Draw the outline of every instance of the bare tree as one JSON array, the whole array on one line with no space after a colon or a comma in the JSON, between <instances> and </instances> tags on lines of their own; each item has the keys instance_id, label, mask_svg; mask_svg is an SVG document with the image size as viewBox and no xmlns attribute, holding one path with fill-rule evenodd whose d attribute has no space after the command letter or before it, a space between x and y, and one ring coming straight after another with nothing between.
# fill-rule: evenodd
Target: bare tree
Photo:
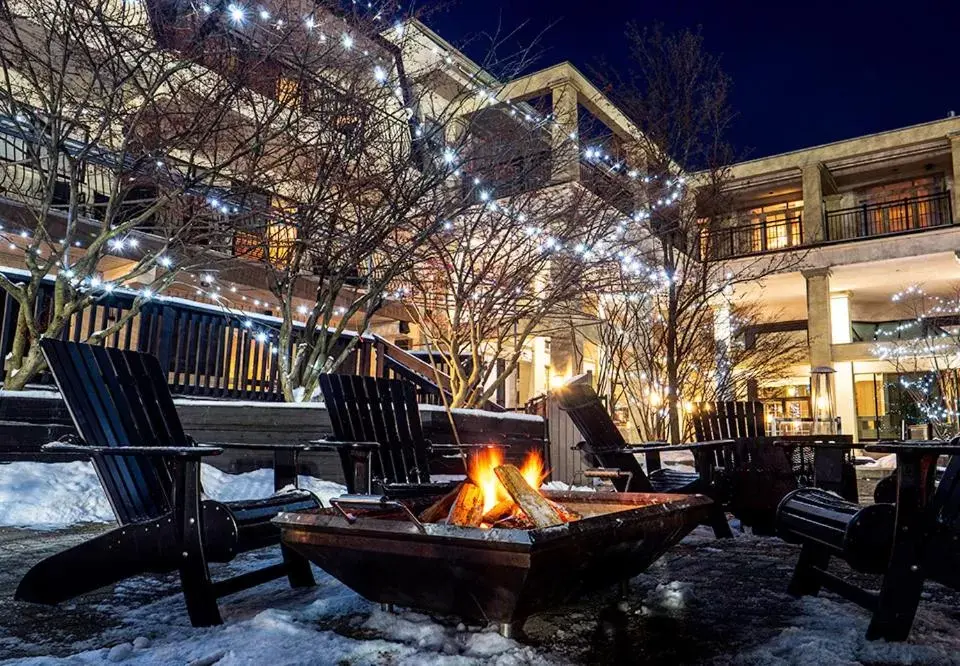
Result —
<instances>
[{"instance_id":1,"label":"bare tree","mask_svg":"<svg viewBox=\"0 0 960 666\"><path fill-rule=\"evenodd\" d=\"M699 325L685 327L689 333L678 357L676 394L683 411L688 411L696 403L725 399L746 393L749 383L760 384L779 377L793 365L803 361L806 350L805 341L787 333L775 332L755 334L769 320L754 306L743 305L730 312L731 302L725 301L712 308L699 310ZM669 387L666 360L666 321L662 314L662 294L622 294L604 297L599 309L603 321L598 327L598 343L605 352L599 369L598 384L607 388L610 404L624 407L639 435L645 441L664 441L669 433L669 415L666 398ZM682 418L681 433L686 440L692 437L692 421ZM723 339L718 341L718 329L723 329Z\"/></svg>"},{"instance_id":2,"label":"bare tree","mask_svg":"<svg viewBox=\"0 0 960 666\"><path fill-rule=\"evenodd\" d=\"M659 29L630 28L627 34L632 54L632 66L626 76L610 72L600 74L620 107L637 125L644 138L632 149L634 163L641 165L645 175L637 180L646 206L640 213L656 240L641 260L647 279L639 284L627 270L620 292L636 296L645 307L644 317L635 317L627 325L638 328L638 335L630 337L656 349L657 355L641 354L652 365L642 372L659 383L667 440L681 441L682 389L695 376L683 377L686 368L700 367L704 340L713 339L714 309L731 300L736 286L800 264L799 253L783 253L736 260L735 265L718 242L736 209L729 194L729 168L735 154L725 137L733 115L728 102L729 80L722 70L719 59L705 51L700 33L685 31L672 36ZM722 354L714 368L719 379L702 374L695 381L723 386L731 371ZM644 335L657 336L654 340L643 342Z\"/></svg>"},{"instance_id":3,"label":"bare tree","mask_svg":"<svg viewBox=\"0 0 960 666\"><path fill-rule=\"evenodd\" d=\"M521 193L458 216L443 235L432 237L427 246L427 263L419 269L409 306L430 350L442 359L450 377L451 406L482 407L517 369L528 340L533 336L556 334L567 326L592 322L592 315L582 309L591 294L608 289L617 281L616 245L610 243L623 219L622 214L576 184Z\"/></svg>"},{"instance_id":4,"label":"bare tree","mask_svg":"<svg viewBox=\"0 0 960 666\"><path fill-rule=\"evenodd\" d=\"M2 231L4 243L22 261L24 272L0 277L0 287L19 304L15 339L5 366L5 388L20 389L44 366L37 340L58 336L94 302L108 302L127 287L135 291L132 303L105 328L85 327L87 339L100 341L135 317L142 303L175 286L184 269L214 264L233 248L225 247L223 231L242 210L232 192L238 182L255 182L275 170L283 154L263 149L289 136L292 122L289 104L250 85L249 74L270 65L271 51L242 51L234 41L234 32L247 16L233 8L232 24L203 10L175 16L148 14L143 3L118 3L111 0L20 0L1 4L0 61L2 68L0 147L3 159L2 204L9 222ZM290 40L288 32L277 29L279 44Z\"/></svg>"},{"instance_id":5,"label":"bare tree","mask_svg":"<svg viewBox=\"0 0 960 666\"><path fill-rule=\"evenodd\" d=\"M899 323L878 329L875 338L874 353L879 359L890 362L898 376L895 383L889 386L888 401L898 403L887 407L890 412L896 412L906 422L916 418L916 425L923 421L929 424L936 438L950 438L960 431L960 287L953 287L952 293L929 293L921 285L913 285L894 295L893 300L899 307L903 317Z\"/></svg>"}]
</instances>

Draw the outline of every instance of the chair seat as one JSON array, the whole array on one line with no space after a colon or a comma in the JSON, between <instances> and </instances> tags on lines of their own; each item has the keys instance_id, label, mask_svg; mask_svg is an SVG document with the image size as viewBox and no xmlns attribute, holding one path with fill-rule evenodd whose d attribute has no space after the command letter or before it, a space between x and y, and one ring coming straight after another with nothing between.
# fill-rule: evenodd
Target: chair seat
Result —
<instances>
[{"instance_id":1,"label":"chair seat","mask_svg":"<svg viewBox=\"0 0 960 666\"><path fill-rule=\"evenodd\" d=\"M695 472L687 472L666 468L662 468L649 474L649 480L654 492L670 493L673 492L692 492L700 483L700 476Z\"/></svg>"},{"instance_id":2,"label":"chair seat","mask_svg":"<svg viewBox=\"0 0 960 666\"><path fill-rule=\"evenodd\" d=\"M322 507L320 500L311 492L304 490L294 490L275 494L269 497L253 500L230 501L222 503L232 515L238 529L238 548L240 552L259 548L276 543L279 537L279 528L270 521L281 512L297 512L313 510Z\"/></svg>"},{"instance_id":3,"label":"chair seat","mask_svg":"<svg viewBox=\"0 0 960 666\"><path fill-rule=\"evenodd\" d=\"M442 495L447 493L460 484L459 479L455 481L417 484L409 483L392 483L380 487L384 495L391 499L414 499L437 495Z\"/></svg>"}]
</instances>

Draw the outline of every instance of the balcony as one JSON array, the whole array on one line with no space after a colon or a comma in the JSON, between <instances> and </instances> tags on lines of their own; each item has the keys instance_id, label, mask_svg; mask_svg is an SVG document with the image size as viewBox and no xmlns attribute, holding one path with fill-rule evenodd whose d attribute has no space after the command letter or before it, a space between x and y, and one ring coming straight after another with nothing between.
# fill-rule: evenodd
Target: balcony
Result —
<instances>
[{"instance_id":1,"label":"balcony","mask_svg":"<svg viewBox=\"0 0 960 666\"><path fill-rule=\"evenodd\" d=\"M911 197L896 201L871 204L864 204L855 207L825 212L824 241L835 242L904 233L945 226L952 224L952 216L949 192L945 191L931 195Z\"/></svg>"},{"instance_id":2,"label":"balcony","mask_svg":"<svg viewBox=\"0 0 960 666\"><path fill-rule=\"evenodd\" d=\"M778 220L766 220L705 231L701 239L701 254L715 260L749 256L774 251L784 250L800 246L803 242L802 213L796 213Z\"/></svg>"}]
</instances>

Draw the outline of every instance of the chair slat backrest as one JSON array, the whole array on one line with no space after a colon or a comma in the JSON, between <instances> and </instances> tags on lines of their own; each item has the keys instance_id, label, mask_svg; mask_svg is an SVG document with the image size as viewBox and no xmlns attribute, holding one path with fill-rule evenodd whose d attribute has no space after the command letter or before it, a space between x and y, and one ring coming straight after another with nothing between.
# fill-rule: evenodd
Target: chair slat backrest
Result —
<instances>
[{"instance_id":1,"label":"chair slat backrest","mask_svg":"<svg viewBox=\"0 0 960 666\"><path fill-rule=\"evenodd\" d=\"M374 456L372 475L386 484L404 483L421 484L430 482L427 444L424 437L414 385L404 380L362 377L358 376L326 374L320 377L320 386L331 421L335 439L342 441L375 441L380 445L378 455Z\"/></svg>"},{"instance_id":2,"label":"chair slat backrest","mask_svg":"<svg viewBox=\"0 0 960 666\"><path fill-rule=\"evenodd\" d=\"M567 385L555 392L560 408L567 413L584 438L580 448L588 464L595 467L617 469L634 475L629 490L639 492L648 492L652 490L649 480L642 467L613 421L593 387L584 383L576 383ZM624 491L625 479L613 482L618 491Z\"/></svg>"},{"instance_id":3,"label":"chair slat backrest","mask_svg":"<svg viewBox=\"0 0 960 666\"><path fill-rule=\"evenodd\" d=\"M77 430L84 441L91 446L109 447L187 444L181 430L172 433L157 426L166 420L158 417L161 409L172 410L177 428L179 423L169 392L164 383L160 396L155 392L145 395L137 374L132 368L149 368L152 363L154 373L162 374L155 358L135 352L110 349L72 342L43 339L41 347ZM163 462L142 456L94 456L93 463L118 520L121 525L159 517L170 511L172 483L169 471Z\"/></svg>"},{"instance_id":4,"label":"chair slat backrest","mask_svg":"<svg viewBox=\"0 0 960 666\"><path fill-rule=\"evenodd\" d=\"M627 448L627 443L613 421L593 387L584 383L566 385L555 393L561 409L566 412L577 427L587 444L596 452L615 451Z\"/></svg>"},{"instance_id":5,"label":"chair slat backrest","mask_svg":"<svg viewBox=\"0 0 960 666\"><path fill-rule=\"evenodd\" d=\"M758 401L716 401L699 403L694 406L692 414L695 439L700 442L722 439L754 438L763 436L765 432L764 422L763 403Z\"/></svg>"}]
</instances>

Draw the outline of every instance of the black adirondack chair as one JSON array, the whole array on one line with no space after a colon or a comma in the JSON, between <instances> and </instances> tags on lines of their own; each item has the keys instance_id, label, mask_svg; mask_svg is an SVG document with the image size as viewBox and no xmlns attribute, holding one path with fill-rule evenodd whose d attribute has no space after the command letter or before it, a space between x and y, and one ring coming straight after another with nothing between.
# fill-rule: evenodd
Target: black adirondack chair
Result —
<instances>
[{"instance_id":1,"label":"black adirondack chair","mask_svg":"<svg viewBox=\"0 0 960 666\"><path fill-rule=\"evenodd\" d=\"M250 501L219 502L203 498L200 480L200 459L221 453L222 447L199 446L184 433L158 359L150 355L44 338L40 344L81 440L76 443L52 443L44 449L90 456L120 527L45 559L30 569L18 586L16 599L52 605L135 575L178 571L189 617L196 627L221 623L218 598L286 575L294 588L315 584L308 561L283 547L283 563L214 582L209 571L208 562L228 562L240 553L280 543L280 530L270 522L278 513L315 509L321 504L311 492L296 490ZM289 467L275 477L277 487L287 486Z\"/></svg>"},{"instance_id":2,"label":"black adirondack chair","mask_svg":"<svg viewBox=\"0 0 960 666\"><path fill-rule=\"evenodd\" d=\"M440 445L431 442L424 436L414 384L403 380L365 377L350 375L323 374L320 378L320 386L337 442L331 446L339 451L349 494L377 493L393 498L413 497L445 492L457 483L435 483L430 479L430 460L439 456L462 457L466 451L487 445Z\"/></svg>"},{"instance_id":3,"label":"black adirondack chair","mask_svg":"<svg viewBox=\"0 0 960 666\"><path fill-rule=\"evenodd\" d=\"M718 483L727 489L728 509L759 534L775 533L776 510L785 495L801 486L813 486L836 492L849 501L856 501L858 490L851 452L854 445L850 436L841 435L765 437L763 404L758 401L716 401L696 404L691 414L695 437L699 442L728 437L734 441L734 445L711 452L717 456L716 466L720 470Z\"/></svg>"},{"instance_id":4,"label":"black adirondack chair","mask_svg":"<svg viewBox=\"0 0 960 666\"><path fill-rule=\"evenodd\" d=\"M816 595L821 587L825 587L871 611L873 615L867 633L867 639L905 640L909 634L919 602L924 581L928 578L960 589L960 441L959 436L950 441L888 442L866 447L868 451L897 454L897 483L896 502L861 506L820 489L801 488L785 497L778 511L778 530L785 540L803 545L788 591L795 596ZM856 571L883 575L879 593L868 591L828 570L830 557L841 557ZM937 461L941 454L952 456L938 487L934 490Z\"/></svg>"},{"instance_id":5,"label":"black adirondack chair","mask_svg":"<svg viewBox=\"0 0 960 666\"><path fill-rule=\"evenodd\" d=\"M708 522L717 537L733 537L714 480L714 457L706 454L729 443L723 441L673 446L662 443L656 443L630 446L624 439L592 386L585 383L570 383L555 391L560 408L567 413L585 439L574 447L580 451L585 463L593 469L585 471L585 476L609 478L618 492L652 492L708 495L715 500ZM692 450L697 472L686 472L661 468L659 455L662 451ZM644 453L650 474L646 473L636 457L636 453Z\"/></svg>"}]
</instances>

